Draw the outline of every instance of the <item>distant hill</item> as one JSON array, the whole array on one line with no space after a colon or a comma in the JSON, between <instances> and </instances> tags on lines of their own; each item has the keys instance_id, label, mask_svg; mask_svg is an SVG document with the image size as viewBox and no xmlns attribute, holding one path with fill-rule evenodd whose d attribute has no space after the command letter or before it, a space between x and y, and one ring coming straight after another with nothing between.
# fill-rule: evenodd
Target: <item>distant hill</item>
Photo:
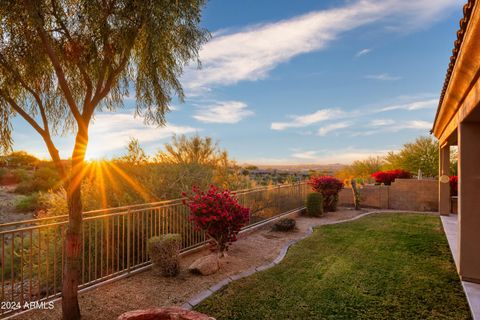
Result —
<instances>
[{"instance_id":1,"label":"distant hill","mask_svg":"<svg viewBox=\"0 0 480 320\"><path fill-rule=\"evenodd\" d=\"M319 164L287 164L283 165L279 164L259 165L254 165L262 170L273 169L285 171L307 171L312 170L319 171L336 172L341 169L345 167L345 164L336 163L334 164L329 164L325 165ZM249 164L242 164L243 167L249 166Z\"/></svg>"}]
</instances>

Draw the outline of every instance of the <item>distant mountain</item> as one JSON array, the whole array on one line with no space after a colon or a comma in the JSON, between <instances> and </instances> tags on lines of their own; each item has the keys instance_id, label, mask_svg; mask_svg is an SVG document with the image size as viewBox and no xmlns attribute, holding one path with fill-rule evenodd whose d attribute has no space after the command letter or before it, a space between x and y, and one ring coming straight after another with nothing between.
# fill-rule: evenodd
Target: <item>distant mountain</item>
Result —
<instances>
[{"instance_id":1,"label":"distant mountain","mask_svg":"<svg viewBox=\"0 0 480 320\"><path fill-rule=\"evenodd\" d=\"M275 170L294 171L306 171L313 170L322 172L323 171L332 172L336 172L341 169L345 167L345 164L335 163L333 164L328 164L324 165L320 164L287 164L283 165L279 164L259 165L254 165L260 169L265 170L271 169ZM248 164L243 164L242 167L250 166Z\"/></svg>"}]
</instances>

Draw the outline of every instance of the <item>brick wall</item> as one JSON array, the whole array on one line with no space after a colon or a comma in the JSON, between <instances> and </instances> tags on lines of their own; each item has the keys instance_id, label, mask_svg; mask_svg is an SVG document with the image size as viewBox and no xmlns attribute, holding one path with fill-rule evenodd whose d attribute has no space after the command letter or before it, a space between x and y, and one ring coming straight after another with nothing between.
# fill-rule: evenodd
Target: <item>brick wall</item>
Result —
<instances>
[{"instance_id":1,"label":"brick wall","mask_svg":"<svg viewBox=\"0 0 480 320\"><path fill-rule=\"evenodd\" d=\"M368 207L386 209L411 210L420 211L438 211L438 180L396 179L391 186L366 186L360 189L361 202L361 206ZM339 205L344 206L353 206L353 196L351 188L344 188L339 195Z\"/></svg>"}]
</instances>

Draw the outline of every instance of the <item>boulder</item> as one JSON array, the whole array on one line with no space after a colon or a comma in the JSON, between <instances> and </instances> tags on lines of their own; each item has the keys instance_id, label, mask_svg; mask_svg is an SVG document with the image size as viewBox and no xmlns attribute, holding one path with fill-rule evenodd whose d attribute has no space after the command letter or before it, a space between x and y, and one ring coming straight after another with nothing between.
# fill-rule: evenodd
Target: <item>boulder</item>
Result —
<instances>
[{"instance_id":1,"label":"boulder","mask_svg":"<svg viewBox=\"0 0 480 320\"><path fill-rule=\"evenodd\" d=\"M220 267L219 262L219 258L217 254L210 254L210 255L202 257L193 262L188 269L189 269L189 271L195 274L208 275L212 274L218 271Z\"/></svg>"},{"instance_id":2,"label":"boulder","mask_svg":"<svg viewBox=\"0 0 480 320\"><path fill-rule=\"evenodd\" d=\"M127 312L119 316L116 320L215 320L215 318L210 317L199 312L191 311L178 307L168 307L166 308L158 308L143 310L138 310Z\"/></svg>"}]
</instances>

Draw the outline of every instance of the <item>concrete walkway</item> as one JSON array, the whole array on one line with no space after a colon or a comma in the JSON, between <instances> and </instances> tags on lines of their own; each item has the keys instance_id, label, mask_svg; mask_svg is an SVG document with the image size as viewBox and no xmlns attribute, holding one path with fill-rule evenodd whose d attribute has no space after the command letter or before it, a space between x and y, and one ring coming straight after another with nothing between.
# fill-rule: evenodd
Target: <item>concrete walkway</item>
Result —
<instances>
[{"instance_id":1,"label":"concrete walkway","mask_svg":"<svg viewBox=\"0 0 480 320\"><path fill-rule=\"evenodd\" d=\"M455 263L458 268L458 223L456 214L452 214L448 216L441 216L443 226ZM480 284L470 282L462 281L462 283L474 320L480 320Z\"/></svg>"}]
</instances>

